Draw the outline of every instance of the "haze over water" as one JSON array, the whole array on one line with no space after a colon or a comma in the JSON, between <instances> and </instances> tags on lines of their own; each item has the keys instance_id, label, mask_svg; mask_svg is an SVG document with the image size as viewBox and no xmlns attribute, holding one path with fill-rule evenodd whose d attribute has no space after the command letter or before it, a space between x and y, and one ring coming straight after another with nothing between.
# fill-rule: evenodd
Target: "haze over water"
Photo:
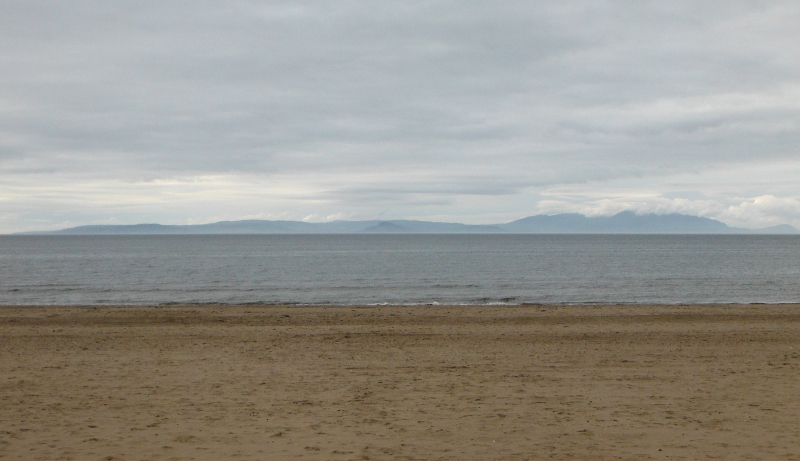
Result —
<instances>
[{"instance_id":1,"label":"haze over water","mask_svg":"<svg viewBox=\"0 0 800 461\"><path fill-rule=\"evenodd\" d=\"M207 303L321 303L326 304L433 303L445 304L522 303L763 303L800 302L800 236L602 235L274 235L240 236L213 235L209 236L0 236L0 304L29 305Z\"/></svg>"}]
</instances>

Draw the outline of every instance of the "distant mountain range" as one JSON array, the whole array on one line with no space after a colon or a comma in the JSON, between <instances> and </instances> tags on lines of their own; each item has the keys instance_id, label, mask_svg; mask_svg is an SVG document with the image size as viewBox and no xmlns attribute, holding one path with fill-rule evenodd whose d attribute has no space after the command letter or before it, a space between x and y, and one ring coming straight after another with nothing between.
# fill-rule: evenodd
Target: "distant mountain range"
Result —
<instances>
[{"instance_id":1,"label":"distant mountain range","mask_svg":"<svg viewBox=\"0 0 800 461\"><path fill-rule=\"evenodd\" d=\"M102 235L202 234L344 234L367 233L377 234L390 233L450 233L454 234L475 233L567 234L799 234L799 230L787 224L754 230L731 227L717 220L681 214L638 214L626 211L607 217L589 217L579 214L535 215L504 224L484 225L475 225L408 220L337 221L322 223L311 223L300 221L281 221L259 220L224 221L209 224L187 225L138 224L134 225L91 225L46 232L28 232L23 234L58 235Z\"/></svg>"}]
</instances>

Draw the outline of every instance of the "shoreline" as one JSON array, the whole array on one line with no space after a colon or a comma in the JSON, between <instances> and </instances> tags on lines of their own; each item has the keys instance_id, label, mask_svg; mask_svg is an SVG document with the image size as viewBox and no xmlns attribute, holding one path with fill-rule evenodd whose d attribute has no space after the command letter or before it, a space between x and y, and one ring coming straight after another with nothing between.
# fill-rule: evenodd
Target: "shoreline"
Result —
<instances>
[{"instance_id":1,"label":"shoreline","mask_svg":"<svg viewBox=\"0 0 800 461\"><path fill-rule=\"evenodd\" d=\"M706 457L748 459L798 459L800 399L796 391L800 357L800 304L627 305L449 306L366 306L228 305L0 307L0 459L307 459L311 460L398 459L697 459Z\"/></svg>"},{"instance_id":2,"label":"shoreline","mask_svg":"<svg viewBox=\"0 0 800 461\"><path fill-rule=\"evenodd\" d=\"M531 307L625 307L633 306L668 307L715 307L748 306L800 306L800 301L752 302L676 302L672 303L662 302L637 302L529 302L515 303L499 302L477 303L443 303L435 302L413 303L392 303L388 302L374 303L305 303L283 302L182 302L147 303L133 303L129 304L121 303L95 304L78 303L72 304L0 304L0 309L31 308L129 308L208 307L257 307L261 308L278 307L329 308L340 308L359 307L363 308L394 307L514 307L522 308Z\"/></svg>"}]
</instances>

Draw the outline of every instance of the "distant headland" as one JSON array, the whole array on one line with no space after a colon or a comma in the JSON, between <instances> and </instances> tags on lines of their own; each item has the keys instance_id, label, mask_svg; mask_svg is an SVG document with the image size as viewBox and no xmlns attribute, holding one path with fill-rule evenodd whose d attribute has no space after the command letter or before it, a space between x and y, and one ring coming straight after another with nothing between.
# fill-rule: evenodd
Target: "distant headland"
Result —
<instances>
[{"instance_id":1,"label":"distant headland","mask_svg":"<svg viewBox=\"0 0 800 461\"><path fill-rule=\"evenodd\" d=\"M628 210L611 216L589 217L579 214L536 215L501 224L476 225L412 220L390 220L336 221L319 223L279 220L256 220L222 221L208 224L188 225L138 224L130 225L87 225L52 231L19 233L29 235L148 235L231 234L398 234L426 233L447 234L475 234L498 233L523 234L800 234L799 230L789 225L782 225L756 229L735 228L713 219L682 214L637 214Z\"/></svg>"}]
</instances>

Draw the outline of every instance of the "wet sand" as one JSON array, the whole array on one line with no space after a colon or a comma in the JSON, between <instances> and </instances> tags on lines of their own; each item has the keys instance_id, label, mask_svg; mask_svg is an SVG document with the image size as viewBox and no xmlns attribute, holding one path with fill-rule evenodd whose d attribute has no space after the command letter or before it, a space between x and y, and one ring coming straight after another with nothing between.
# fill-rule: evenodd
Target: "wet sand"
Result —
<instances>
[{"instance_id":1,"label":"wet sand","mask_svg":"<svg viewBox=\"0 0 800 461\"><path fill-rule=\"evenodd\" d=\"M731 459L800 459L800 305L753 305L749 306L292 307L270 306L193 306L117 308L0 308L0 459L151 460L289 459L326 460Z\"/></svg>"}]
</instances>

